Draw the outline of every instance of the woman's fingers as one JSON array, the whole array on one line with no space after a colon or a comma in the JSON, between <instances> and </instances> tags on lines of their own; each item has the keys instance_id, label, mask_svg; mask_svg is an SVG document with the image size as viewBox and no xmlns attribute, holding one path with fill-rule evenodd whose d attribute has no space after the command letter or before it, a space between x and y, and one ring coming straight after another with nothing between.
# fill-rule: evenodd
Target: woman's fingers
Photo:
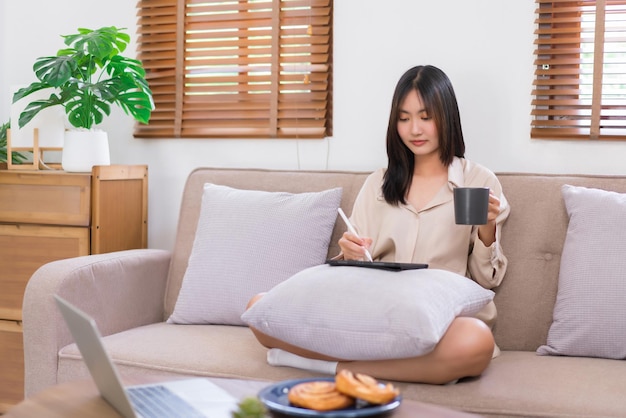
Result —
<instances>
[{"instance_id":1,"label":"woman's fingers","mask_svg":"<svg viewBox=\"0 0 626 418\"><path fill-rule=\"evenodd\" d=\"M365 250L370 246L372 242L372 238L360 238L353 234L347 231L343 234L338 243L344 255L344 259L365 259Z\"/></svg>"},{"instance_id":2,"label":"woman's fingers","mask_svg":"<svg viewBox=\"0 0 626 418\"><path fill-rule=\"evenodd\" d=\"M490 191L489 199L488 214L488 222L494 222L499 214L500 212L500 199L494 194Z\"/></svg>"}]
</instances>

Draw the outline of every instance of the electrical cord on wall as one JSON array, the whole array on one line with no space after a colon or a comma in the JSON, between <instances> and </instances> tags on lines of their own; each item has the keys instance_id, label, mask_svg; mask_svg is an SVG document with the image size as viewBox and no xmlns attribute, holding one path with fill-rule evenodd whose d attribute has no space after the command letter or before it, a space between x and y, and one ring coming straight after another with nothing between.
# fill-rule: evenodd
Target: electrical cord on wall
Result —
<instances>
[{"instance_id":1,"label":"electrical cord on wall","mask_svg":"<svg viewBox=\"0 0 626 418\"><path fill-rule=\"evenodd\" d=\"M330 138L328 137L324 137L323 140L326 144L325 161L324 166L324 170L328 170L329 168L330 143ZM300 148L300 140L296 138L296 151L297 165L297 169L299 170L301 169Z\"/></svg>"},{"instance_id":2,"label":"electrical cord on wall","mask_svg":"<svg viewBox=\"0 0 626 418\"><path fill-rule=\"evenodd\" d=\"M326 141L326 153L325 166L325 170L328 170L329 168L329 162L330 144L330 138L325 136L324 141Z\"/></svg>"},{"instance_id":3,"label":"electrical cord on wall","mask_svg":"<svg viewBox=\"0 0 626 418\"><path fill-rule=\"evenodd\" d=\"M300 153L300 149L299 145L300 141L299 139L296 139L296 146L297 164L297 169L300 170L301 168Z\"/></svg>"}]
</instances>

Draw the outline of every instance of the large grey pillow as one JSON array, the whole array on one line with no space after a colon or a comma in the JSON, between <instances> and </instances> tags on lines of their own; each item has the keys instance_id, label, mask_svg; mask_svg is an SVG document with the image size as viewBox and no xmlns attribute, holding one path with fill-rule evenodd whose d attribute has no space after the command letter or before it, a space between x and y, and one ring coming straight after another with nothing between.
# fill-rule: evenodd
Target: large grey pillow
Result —
<instances>
[{"instance_id":1,"label":"large grey pillow","mask_svg":"<svg viewBox=\"0 0 626 418\"><path fill-rule=\"evenodd\" d=\"M244 325L240 318L250 298L257 293L266 291L301 270L323 263L326 259L331 236L343 190L339 188L324 191L298 194L249 190L241 190L214 184L205 184L199 219L194 243L175 308L167 322L183 324L217 324Z\"/></svg>"},{"instance_id":2,"label":"large grey pillow","mask_svg":"<svg viewBox=\"0 0 626 418\"><path fill-rule=\"evenodd\" d=\"M482 287L470 279L448 271L432 269L410 270L398 272L356 267L321 265L304 270L273 288L261 299L242 315L244 322L266 334L294 345L336 358L351 360L367 360L401 358L421 355L431 351L443 335L454 318L461 315L470 316L475 314L492 300L494 293Z\"/></svg>"},{"instance_id":3,"label":"large grey pillow","mask_svg":"<svg viewBox=\"0 0 626 418\"><path fill-rule=\"evenodd\" d=\"M539 347L536 353L543 354L626 359L626 195L604 190L563 185L562 192L569 219L569 223L561 260L557 298L546 344Z\"/></svg>"}]
</instances>

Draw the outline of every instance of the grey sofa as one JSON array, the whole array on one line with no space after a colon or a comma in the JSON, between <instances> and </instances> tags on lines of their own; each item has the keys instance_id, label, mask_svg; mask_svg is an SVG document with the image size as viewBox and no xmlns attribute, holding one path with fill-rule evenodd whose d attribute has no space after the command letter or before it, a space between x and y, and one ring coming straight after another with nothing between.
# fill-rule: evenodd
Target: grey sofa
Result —
<instances>
[{"instance_id":1,"label":"grey sofa","mask_svg":"<svg viewBox=\"0 0 626 418\"><path fill-rule=\"evenodd\" d=\"M153 249L135 250L56 261L41 267L28 282L24 301L25 391L28 396L57 383L88 376L79 354L54 304L52 295L56 293L85 310L95 318L111 354L123 375L193 375L255 379L271 381L312 376L309 372L286 367L271 367L266 362L266 350L255 339L247 327L216 325L172 325L164 322L173 310L192 246L204 182L210 182L243 189L275 190L298 192L323 190L338 186L343 188L342 208L349 214L355 196L368 173L357 172L261 170L200 168L191 173L185 186L176 241L172 252ZM509 261L508 271L494 298L500 314L494 332L502 352L480 377L445 386L398 383L404 397L495 417L626 417L626 362L608 359L536 355L535 350L546 341L556 297L560 262L568 221L560 189L563 183L626 192L626 177L498 173L499 178L513 210L503 229L502 244ZM339 250L336 242L346 226L337 221L328 254L335 255Z\"/></svg>"}]
</instances>

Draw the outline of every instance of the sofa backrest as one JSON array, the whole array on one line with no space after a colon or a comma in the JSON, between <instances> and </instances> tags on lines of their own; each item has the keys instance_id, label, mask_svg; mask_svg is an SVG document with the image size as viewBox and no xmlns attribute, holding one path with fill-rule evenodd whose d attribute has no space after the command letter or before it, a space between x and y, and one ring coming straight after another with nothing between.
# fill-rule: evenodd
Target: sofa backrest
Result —
<instances>
[{"instance_id":1,"label":"sofa backrest","mask_svg":"<svg viewBox=\"0 0 626 418\"><path fill-rule=\"evenodd\" d=\"M507 173L498 173L505 195L511 206L511 214L503 227L502 236L503 250L509 261L507 273L500 287L496 289L495 303L498 309L498 318L494 331L496 340L501 349L533 351L546 342L556 296L561 255L567 229L568 220L561 193L561 185L566 184L603 189L626 193L626 176L558 175ZM176 241L171 262L165 301L165 318L169 317L174 308L192 247L196 229L204 183L214 183L241 189L293 192L319 191L342 186L343 192L341 206L347 214L351 213L354 200L363 182L369 173L340 171L292 171L249 169L198 168L189 175L183 194ZM346 227L338 217L329 246L328 257L334 256L340 251L337 242Z\"/></svg>"},{"instance_id":2,"label":"sofa backrest","mask_svg":"<svg viewBox=\"0 0 626 418\"><path fill-rule=\"evenodd\" d=\"M340 186L343 190L341 204L342 209L349 215L352 210L352 205L362 184L369 173L361 172L333 171L310 171L302 170L294 171L251 169L206 168L197 168L189 174L183 193L176 239L171 262L165 300L165 318L169 317L173 311L187 266L187 262L192 248L199 215L204 183L211 183L223 185L239 189L252 190L277 191L297 193L326 190ZM340 250L337 243L341 235L347 229L340 219L335 225L328 252L329 257L336 255Z\"/></svg>"},{"instance_id":3,"label":"sofa backrest","mask_svg":"<svg viewBox=\"0 0 626 418\"><path fill-rule=\"evenodd\" d=\"M498 177L502 185L504 193L511 206L511 213L503 227L502 236L503 251L509 261L506 275L501 285L496 290L495 303L498 309L498 318L493 332L501 349L534 351L538 346L546 343L557 292L560 262L568 224L568 218L561 192L561 186L565 184L616 191L622 193L626 193L626 176L560 175L505 173L498 173Z\"/></svg>"}]
</instances>

